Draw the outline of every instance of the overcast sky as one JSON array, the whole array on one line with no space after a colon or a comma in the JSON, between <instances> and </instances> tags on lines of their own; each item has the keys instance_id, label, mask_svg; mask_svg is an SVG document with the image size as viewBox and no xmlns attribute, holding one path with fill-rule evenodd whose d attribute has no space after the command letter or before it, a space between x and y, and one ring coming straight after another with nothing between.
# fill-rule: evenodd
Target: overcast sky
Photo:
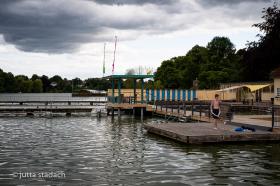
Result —
<instances>
[{"instance_id":1,"label":"overcast sky","mask_svg":"<svg viewBox=\"0 0 280 186\"><path fill-rule=\"evenodd\" d=\"M70 78L79 77L83 79L93 77L102 77L103 51L104 42L106 44L106 75L111 75L112 67L115 34L118 38L115 66L115 74L125 73L125 69L143 67L156 69L162 61L178 55L185 55L190 48L197 44L204 46L215 36L228 36L238 49L244 48L247 41L255 41L258 30L251 25L261 21L262 9L273 4L272 0L0 0L0 68L17 75L24 74L29 76L33 74L53 76L57 74L63 77Z\"/></svg>"}]
</instances>

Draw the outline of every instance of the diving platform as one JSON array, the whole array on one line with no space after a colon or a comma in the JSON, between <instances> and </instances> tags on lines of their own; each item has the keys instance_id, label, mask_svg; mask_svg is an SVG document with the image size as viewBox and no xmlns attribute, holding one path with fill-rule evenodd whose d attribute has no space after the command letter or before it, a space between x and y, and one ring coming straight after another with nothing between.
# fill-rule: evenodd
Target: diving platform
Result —
<instances>
[{"instance_id":1,"label":"diving platform","mask_svg":"<svg viewBox=\"0 0 280 186\"><path fill-rule=\"evenodd\" d=\"M112 82L111 86L112 84L111 94L108 94L108 99L107 97L108 102L106 106L107 106L107 111L109 115L110 112L113 117L114 115L114 111L116 108L118 112L118 116L120 116L122 110L133 110L133 114L135 114L135 109L140 109L141 111L141 117L143 120L144 114L144 109L145 111L147 107L147 103L144 97L144 79L154 78L154 75L150 75L149 74L145 75L113 75L105 77L103 78L108 79ZM121 91L122 88L122 84L123 80L128 80L126 79L131 79L133 82L133 95L125 98ZM137 81L141 81L140 82L141 89L140 96L138 95L136 89L137 85ZM117 83L117 97L115 94L115 86Z\"/></svg>"}]
</instances>

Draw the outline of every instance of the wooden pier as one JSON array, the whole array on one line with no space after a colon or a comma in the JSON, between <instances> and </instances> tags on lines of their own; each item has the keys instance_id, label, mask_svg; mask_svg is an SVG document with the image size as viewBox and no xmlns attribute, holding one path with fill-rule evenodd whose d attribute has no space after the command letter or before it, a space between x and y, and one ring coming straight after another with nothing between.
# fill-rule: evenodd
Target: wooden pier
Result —
<instances>
[{"instance_id":1,"label":"wooden pier","mask_svg":"<svg viewBox=\"0 0 280 186\"><path fill-rule=\"evenodd\" d=\"M269 141L280 141L280 132L272 132L260 130L256 130L255 132L250 131L240 132L235 131L236 126L230 125L219 124L218 129L214 129L214 125L212 123L202 122L198 122L200 123L194 122L196 123L163 123L155 124L157 123L148 124L144 124L145 129L150 133L156 134L167 138L188 144L216 143L237 142L246 142Z\"/></svg>"},{"instance_id":2,"label":"wooden pier","mask_svg":"<svg viewBox=\"0 0 280 186\"><path fill-rule=\"evenodd\" d=\"M106 106L108 115L114 116L114 112L116 109L118 113L118 117L122 116L121 115L121 111L126 110L124 111L131 110L132 110L134 116L136 111L136 110L140 110L141 119L143 119L144 115L144 110L145 112L147 108L147 104L135 103L136 104L124 103L108 103Z\"/></svg>"}]
</instances>

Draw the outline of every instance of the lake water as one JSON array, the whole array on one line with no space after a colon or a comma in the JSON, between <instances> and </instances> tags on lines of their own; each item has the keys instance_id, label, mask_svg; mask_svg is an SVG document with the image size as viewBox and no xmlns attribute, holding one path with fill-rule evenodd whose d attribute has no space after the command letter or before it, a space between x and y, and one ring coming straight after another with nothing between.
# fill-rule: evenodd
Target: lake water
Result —
<instances>
[{"instance_id":1,"label":"lake water","mask_svg":"<svg viewBox=\"0 0 280 186\"><path fill-rule=\"evenodd\" d=\"M85 117L34 118L20 117L0 118L0 185L71 185L75 186L80 185L179 185L280 185L280 143L241 144L213 145L184 145L153 135L147 134L139 120L127 116L113 120L109 117L100 119ZM143 121L151 123L152 119L147 119Z\"/></svg>"}]
</instances>

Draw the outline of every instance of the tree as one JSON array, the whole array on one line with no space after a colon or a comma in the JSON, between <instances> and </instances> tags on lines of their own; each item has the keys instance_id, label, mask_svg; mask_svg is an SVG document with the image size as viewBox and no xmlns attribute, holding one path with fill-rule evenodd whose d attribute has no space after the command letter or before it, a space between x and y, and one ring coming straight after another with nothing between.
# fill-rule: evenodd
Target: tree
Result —
<instances>
[{"instance_id":1,"label":"tree","mask_svg":"<svg viewBox=\"0 0 280 186\"><path fill-rule=\"evenodd\" d=\"M111 88L111 82L109 80L101 78L90 78L85 80L85 85L88 89L103 90L109 90L107 89Z\"/></svg>"},{"instance_id":2,"label":"tree","mask_svg":"<svg viewBox=\"0 0 280 186\"><path fill-rule=\"evenodd\" d=\"M125 74L128 75L135 75L136 73L134 69L132 67L131 69L127 69Z\"/></svg>"},{"instance_id":3,"label":"tree","mask_svg":"<svg viewBox=\"0 0 280 186\"><path fill-rule=\"evenodd\" d=\"M262 18L265 20L263 22L255 24L252 26L259 28L264 35L258 35L260 39L256 42L249 43L245 53L244 53L242 61L244 69L242 76L244 80L251 81L262 81L269 80L271 71L279 66L280 52L280 11L278 6L276 3L271 7L267 8L263 10L263 14Z\"/></svg>"},{"instance_id":4,"label":"tree","mask_svg":"<svg viewBox=\"0 0 280 186\"><path fill-rule=\"evenodd\" d=\"M31 78L32 81L34 81L38 79L40 79L40 78L37 74L33 74Z\"/></svg>"},{"instance_id":5,"label":"tree","mask_svg":"<svg viewBox=\"0 0 280 186\"><path fill-rule=\"evenodd\" d=\"M48 77L49 76L42 75L44 76L40 76L42 77L40 78L43 84L43 92L48 92L48 91L50 88L50 83L51 83Z\"/></svg>"},{"instance_id":6,"label":"tree","mask_svg":"<svg viewBox=\"0 0 280 186\"><path fill-rule=\"evenodd\" d=\"M33 81L32 92L35 93L39 93L43 92L43 84L41 80L42 79L37 79Z\"/></svg>"},{"instance_id":7,"label":"tree","mask_svg":"<svg viewBox=\"0 0 280 186\"><path fill-rule=\"evenodd\" d=\"M180 70L176 68L176 63L175 65L176 58L173 58L169 60L163 61L161 65L157 70L155 78L156 81L159 80L161 81L163 86L166 88L178 88L180 84L179 83L181 79L181 75Z\"/></svg>"},{"instance_id":8,"label":"tree","mask_svg":"<svg viewBox=\"0 0 280 186\"><path fill-rule=\"evenodd\" d=\"M0 92L5 92L5 86L4 81L5 83L4 78L4 73L2 69L0 69Z\"/></svg>"},{"instance_id":9,"label":"tree","mask_svg":"<svg viewBox=\"0 0 280 186\"><path fill-rule=\"evenodd\" d=\"M162 85L166 88L186 88L188 89L193 88L193 82L197 77L200 83L199 88L217 88L220 82L221 83L239 81L240 79L241 59L240 54L237 54L233 43L226 37L215 37L208 43L207 47L204 47L196 45L184 56L173 57L169 60L163 61L161 65L157 70L156 77L155 76L156 81L160 81Z\"/></svg>"},{"instance_id":10,"label":"tree","mask_svg":"<svg viewBox=\"0 0 280 186\"><path fill-rule=\"evenodd\" d=\"M187 62L182 70L183 82L182 81L183 86L181 87L189 89L192 88L193 85L193 81L198 77L201 70L201 66L208 63L208 52L207 48L196 45L186 54L186 60Z\"/></svg>"},{"instance_id":11,"label":"tree","mask_svg":"<svg viewBox=\"0 0 280 186\"><path fill-rule=\"evenodd\" d=\"M56 92L60 93L58 92L63 92L63 79L60 77L62 76L56 75L54 76L49 79L50 83L49 91L52 92Z\"/></svg>"}]
</instances>

